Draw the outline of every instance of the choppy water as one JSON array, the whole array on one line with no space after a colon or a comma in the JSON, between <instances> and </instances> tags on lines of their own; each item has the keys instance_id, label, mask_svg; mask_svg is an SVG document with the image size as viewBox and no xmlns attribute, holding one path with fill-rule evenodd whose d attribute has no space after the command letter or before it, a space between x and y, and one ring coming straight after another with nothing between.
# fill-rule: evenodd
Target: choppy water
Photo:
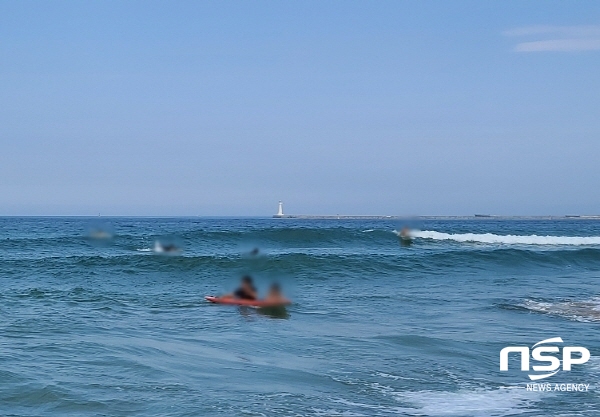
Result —
<instances>
[{"instance_id":1,"label":"choppy water","mask_svg":"<svg viewBox=\"0 0 600 417\"><path fill-rule=\"evenodd\" d=\"M413 243L404 246L393 232L403 226L392 220L160 219L0 218L0 415L31 416L238 416L600 416L600 339L600 221L572 220L549 221L481 220L421 221ZM499 372L499 350L508 345L530 345L551 337L562 337L567 345L586 346L593 354L589 363L551 377L550 383L591 383L589 393L529 392L524 388L529 381L514 359L510 372ZM244 273L253 274L262 293L271 281L278 280L295 303L282 314L207 304L202 297L231 290ZM177 245L183 251L172 254L154 253L155 241ZM261 250L255 257L248 253L255 247Z\"/></svg>"}]
</instances>

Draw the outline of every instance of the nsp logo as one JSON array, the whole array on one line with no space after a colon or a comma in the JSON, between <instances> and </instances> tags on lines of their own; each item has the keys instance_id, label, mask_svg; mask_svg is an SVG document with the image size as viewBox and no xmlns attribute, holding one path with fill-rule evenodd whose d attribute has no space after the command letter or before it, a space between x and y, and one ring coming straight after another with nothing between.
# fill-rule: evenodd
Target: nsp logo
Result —
<instances>
[{"instance_id":1,"label":"nsp logo","mask_svg":"<svg viewBox=\"0 0 600 417\"><path fill-rule=\"evenodd\" d=\"M547 346L550 344L563 343L562 338L556 337L541 341L532 346L531 356L535 361L548 363L548 365L536 365L532 366L534 372L546 372L542 374L528 374L529 378L534 381L549 377L557 373L560 370L561 362L563 371L570 371L572 366L586 363L590 358L590 353L588 349L578 346L566 346L562 348L562 361L559 357L551 355L561 352L559 346ZM530 349L525 346L510 346L502 349L500 353L500 371L508 371L508 359L509 353L520 353L521 357L521 371L530 371ZM573 357L573 353L580 354L576 357Z\"/></svg>"}]
</instances>

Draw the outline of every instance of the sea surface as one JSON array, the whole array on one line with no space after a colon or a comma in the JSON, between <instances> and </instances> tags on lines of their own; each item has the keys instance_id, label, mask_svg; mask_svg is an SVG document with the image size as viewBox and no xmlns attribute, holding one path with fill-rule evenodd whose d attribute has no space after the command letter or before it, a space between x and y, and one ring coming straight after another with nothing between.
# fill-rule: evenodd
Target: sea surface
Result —
<instances>
[{"instance_id":1,"label":"sea surface","mask_svg":"<svg viewBox=\"0 0 600 417\"><path fill-rule=\"evenodd\" d=\"M331 220L199 218L0 218L0 416L555 416L600 416L600 220L522 220L472 219L411 221L414 239L405 243L395 233L405 225L398 220ZM509 371L499 371L499 353L505 346L528 346L552 337L562 337L564 346L584 346L592 353L590 360L537 383L590 383L588 392L527 391L528 373L520 370L518 356L510 356ZM285 310L267 311L209 304L203 297L232 291L243 274L251 274L263 295L271 282L279 282L294 303ZM161 245L177 247L179 251L161 252Z\"/></svg>"}]
</instances>

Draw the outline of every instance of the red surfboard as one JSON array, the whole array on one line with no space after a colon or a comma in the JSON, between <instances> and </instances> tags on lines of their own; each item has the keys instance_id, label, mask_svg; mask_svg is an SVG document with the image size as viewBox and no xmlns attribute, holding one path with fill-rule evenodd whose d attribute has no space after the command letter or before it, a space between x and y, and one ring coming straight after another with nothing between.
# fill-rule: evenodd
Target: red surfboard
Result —
<instances>
[{"instance_id":1,"label":"red surfboard","mask_svg":"<svg viewBox=\"0 0 600 417\"><path fill-rule=\"evenodd\" d=\"M258 300L251 300L232 298L223 298L211 296L205 296L205 299L211 303L228 305L245 306L262 308L265 307L279 307L291 304L291 301L281 302L273 302Z\"/></svg>"}]
</instances>

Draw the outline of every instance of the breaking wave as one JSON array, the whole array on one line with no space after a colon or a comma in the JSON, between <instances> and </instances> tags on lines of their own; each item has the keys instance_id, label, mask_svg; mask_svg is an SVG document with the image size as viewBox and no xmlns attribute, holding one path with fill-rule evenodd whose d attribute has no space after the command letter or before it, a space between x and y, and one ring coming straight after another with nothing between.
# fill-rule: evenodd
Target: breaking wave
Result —
<instances>
[{"instance_id":1,"label":"breaking wave","mask_svg":"<svg viewBox=\"0 0 600 417\"><path fill-rule=\"evenodd\" d=\"M570 245L575 246L596 245L600 245L600 236L591 236L587 237L575 236L551 236L529 235L499 235L490 233L480 234L471 233L457 234L452 234L425 230L423 231L411 231L411 237L425 239L462 242L486 243L491 244L499 244L538 245Z\"/></svg>"},{"instance_id":2,"label":"breaking wave","mask_svg":"<svg viewBox=\"0 0 600 417\"><path fill-rule=\"evenodd\" d=\"M554 302L547 302L532 300L526 300L520 307L524 308L529 311L537 313L563 317L571 320L583 322L600 322L600 298L593 298L585 301L570 300Z\"/></svg>"},{"instance_id":3,"label":"breaking wave","mask_svg":"<svg viewBox=\"0 0 600 417\"><path fill-rule=\"evenodd\" d=\"M493 390L462 390L455 392L441 392L431 391L403 392L396 394L396 399L409 403L416 407L416 410L406 409L411 415L428 416L459 416L488 417L512 416L526 413L534 408L534 404L542 400L544 396L539 393L535 395L517 387L506 387Z\"/></svg>"}]
</instances>

